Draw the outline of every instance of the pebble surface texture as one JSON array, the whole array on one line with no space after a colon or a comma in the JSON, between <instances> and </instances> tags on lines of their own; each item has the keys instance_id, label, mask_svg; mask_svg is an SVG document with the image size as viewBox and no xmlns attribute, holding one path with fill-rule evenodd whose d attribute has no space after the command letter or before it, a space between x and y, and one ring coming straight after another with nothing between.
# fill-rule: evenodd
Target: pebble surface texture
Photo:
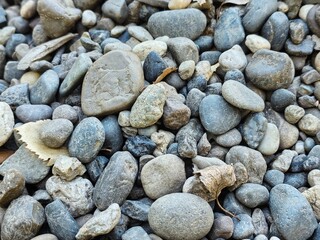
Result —
<instances>
[{"instance_id":1,"label":"pebble surface texture","mask_svg":"<svg viewBox=\"0 0 320 240\"><path fill-rule=\"evenodd\" d=\"M0 0L0 238L4 240L240 240L320 240L320 0L13 0Z\"/></svg>"}]
</instances>

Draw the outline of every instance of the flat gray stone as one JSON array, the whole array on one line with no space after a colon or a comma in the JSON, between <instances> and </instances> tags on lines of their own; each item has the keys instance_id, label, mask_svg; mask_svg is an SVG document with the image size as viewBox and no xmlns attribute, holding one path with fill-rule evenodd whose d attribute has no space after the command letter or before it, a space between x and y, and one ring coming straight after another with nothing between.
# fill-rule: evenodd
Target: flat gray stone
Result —
<instances>
[{"instance_id":1,"label":"flat gray stone","mask_svg":"<svg viewBox=\"0 0 320 240\"><path fill-rule=\"evenodd\" d=\"M52 115L53 110L52 109L50 106L42 104L30 105L32 104L24 104L17 107L15 113L16 117L24 123L30 122L34 122L40 120L50 119Z\"/></svg>"}]
</instances>

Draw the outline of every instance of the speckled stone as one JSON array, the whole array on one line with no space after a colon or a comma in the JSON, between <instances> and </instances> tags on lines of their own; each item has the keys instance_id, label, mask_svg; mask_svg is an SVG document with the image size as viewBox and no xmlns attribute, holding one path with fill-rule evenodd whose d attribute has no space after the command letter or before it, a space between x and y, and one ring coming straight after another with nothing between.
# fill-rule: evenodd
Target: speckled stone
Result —
<instances>
[{"instance_id":1,"label":"speckled stone","mask_svg":"<svg viewBox=\"0 0 320 240\"><path fill-rule=\"evenodd\" d=\"M25 104L18 107L17 108L15 112L16 115L21 121L25 123L30 122L34 122L39 120L50 119L53 111L51 107L47 105L41 104L33 105Z\"/></svg>"},{"instance_id":2,"label":"speckled stone","mask_svg":"<svg viewBox=\"0 0 320 240\"><path fill-rule=\"evenodd\" d=\"M0 146L4 145L10 137L13 131L14 124L14 116L12 111L10 107L7 103L3 102L0 102Z\"/></svg>"},{"instance_id":3,"label":"speckled stone","mask_svg":"<svg viewBox=\"0 0 320 240\"><path fill-rule=\"evenodd\" d=\"M195 43L191 40L185 37L175 37L177 38L173 38L169 39L167 43L169 51L170 51L173 57L179 66L182 62L189 60L193 60L196 64L199 60L199 52L197 47Z\"/></svg>"}]
</instances>

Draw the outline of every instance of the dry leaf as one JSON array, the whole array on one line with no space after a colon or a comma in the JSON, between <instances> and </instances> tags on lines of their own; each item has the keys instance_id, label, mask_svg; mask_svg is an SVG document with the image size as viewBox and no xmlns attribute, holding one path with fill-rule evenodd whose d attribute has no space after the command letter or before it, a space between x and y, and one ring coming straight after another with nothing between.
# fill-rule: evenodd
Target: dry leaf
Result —
<instances>
[{"instance_id":1,"label":"dry leaf","mask_svg":"<svg viewBox=\"0 0 320 240\"><path fill-rule=\"evenodd\" d=\"M226 4L242 5L244 5L248 3L249 2L251 1L249 0L225 0L219 7L217 10L217 17L219 18L220 16L222 7Z\"/></svg>"},{"instance_id":2,"label":"dry leaf","mask_svg":"<svg viewBox=\"0 0 320 240\"><path fill-rule=\"evenodd\" d=\"M219 166L211 166L195 172L195 178L201 180L199 181L195 181L202 184L204 188L207 192L207 196L208 197L204 198L210 201L217 199L223 189L227 187L231 186L235 183L236 179L234 171L234 168L230 165L223 165Z\"/></svg>"},{"instance_id":3,"label":"dry leaf","mask_svg":"<svg viewBox=\"0 0 320 240\"><path fill-rule=\"evenodd\" d=\"M196 0L200 6L206 3L206 0Z\"/></svg>"},{"instance_id":4,"label":"dry leaf","mask_svg":"<svg viewBox=\"0 0 320 240\"><path fill-rule=\"evenodd\" d=\"M47 166L52 166L57 158L62 155L67 156L69 156L68 151L66 147L63 147L55 149L47 147L40 139L40 132L42 128L47 122L52 121L50 120L40 120L42 121L32 122L26 123L14 129L15 133L20 137L19 141L24 143L26 144L26 148L28 149L35 154L41 159L44 161L47 161Z\"/></svg>"},{"instance_id":5,"label":"dry leaf","mask_svg":"<svg viewBox=\"0 0 320 240\"><path fill-rule=\"evenodd\" d=\"M163 79L171 73L177 70L178 69L174 67L170 67L168 68L167 68L164 70L163 71L157 78L153 83L154 84L161 82Z\"/></svg>"},{"instance_id":6,"label":"dry leaf","mask_svg":"<svg viewBox=\"0 0 320 240\"><path fill-rule=\"evenodd\" d=\"M61 37L47 42L33 48L29 50L27 54L19 61L18 66L17 65L18 70L26 70L31 64L33 62L42 58L51 53L59 48L76 36L76 34L75 34L70 33L66 35Z\"/></svg>"},{"instance_id":7,"label":"dry leaf","mask_svg":"<svg viewBox=\"0 0 320 240\"><path fill-rule=\"evenodd\" d=\"M1 149L3 150L0 150L0 163L4 162L5 160L13 154L14 154L14 151L5 149Z\"/></svg>"}]
</instances>

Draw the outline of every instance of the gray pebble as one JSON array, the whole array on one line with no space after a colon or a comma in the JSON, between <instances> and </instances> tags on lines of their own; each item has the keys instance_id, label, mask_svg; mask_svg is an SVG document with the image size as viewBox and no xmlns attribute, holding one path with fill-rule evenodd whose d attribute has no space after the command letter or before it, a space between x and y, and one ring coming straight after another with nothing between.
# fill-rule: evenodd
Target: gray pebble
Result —
<instances>
[{"instance_id":1,"label":"gray pebble","mask_svg":"<svg viewBox=\"0 0 320 240\"><path fill-rule=\"evenodd\" d=\"M153 51L151 51L147 56L143 64L143 68L145 80L151 83L156 80L159 75L167 68L167 66L165 62L162 58L157 52Z\"/></svg>"},{"instance_id":2,"label":"gray pebble","mask_svg":"<svg viewBox=\"0 0 320 240\"><path fill-rule=\"evenodd\" d=\"M241 203L250 208L255 208L255 207L263 205L267 203L269 199L269 193L266 187L263 186L259 184L249 183L245 183L238 188L236 189L235 194L236 197Z\"/></svg>"},{"instance_id":3,"label":"gray pebble","mask_svg":"<svg viewBox=\"0 0 320 240\"><path fill-rule=\"evenodd\" d=\"M164 126L170 129L176 130L181 128L183 126L189 122L191 114L191 110L184 104L180 101L170 98L168 98L165 103L164 109L163 110L163 114L162 118Z\"/></svg>"},{"instance_id":4,"label":"gray pebble","mask_svg":"<svg viewBox=\"0 0 320 240\"><path fill-rule=\"evenodd\" d=\"M30 30L29 22L21 16L17 16L10 19L8 23L8 26L12 26L16 28L16 32L18 33L27 34L31 31Z\"/></svg>"},{"instance_id":5,"label":"gray pebble","mask_svg":"<svg viewBox=\"0 0 320 240\"><path fill-rule=\"evenodd\" d=\"M199 115L199 107L202 100L206 95L206 94L199 90L200 89L194 88L189 91L187 96L186 99L186 104L189 108L191 111L191 116L194 117L198 117Z\"/></svg>"},{"instance_id":6,"label":"gray pebble","mask_svg":"<svg viewBox=\"0 0 320 240\"><path fill-rule=\"evenodd\" d=\"M279 184L282 184L284 181L285 176L284 173L278 170L274 169L267 171L264 177L264 181L272 187L273 187Z\"/></svg>"},{"instance_id":7,"label":"gray pebble","mask_svg":"<svg viewBox=\"0 0 320 240\"><path fill-rule=\"evenodd\" d=\"M20 106L16 108L15 114L18 119L25 123L30 122L34 122L39 120L50 119L53 111L51 107L47 105L39 104L35 105L25 104L24 105L20 105Z\"/></svg>"},{"instance_id":8,"label":"gray pebble","mask_svg":"<svg viewBox=\"0 0 320 240\"><path fill-rule=\"evenodd\" d=\"M131 153L134 157L140 157L144 155L152 154L156 147L156 144L149 138L145 136L136 135L138 136L129 137L125 143L125 149Z\"/></svg>"},{"instance_id":9,"label":"gray pebble","mask_svg":"<svg viewBox=\"0 0 320 240\"><path fill-rule=\"evenodd\" d=\"M290 21L289 32L291 41L295 44L300 44L309 32L308 26L306 23L306 22L301 19L294 19Z\"/></svg>"},{"instance_id":10,"label":"gray pebble","mask_svg":"<svg viewBox=\"0 0 320 240\"><path fill-rule=\"evenodd\" d=\"M216 143L224 147L232 147L241 143L242 139L241 133L235 128L231 130L221 135L220 135L215 139Z\"/></svg>"},{"instance_id":11,"label":"gray pebble","mask_svg":"<svg viewBox=\"0 0 320 240\"><path fill-rule=\"evenodd\" d=\"M146 231L140 226L134 226L136 227L132 227L125 232L122 236L121 239L124 240L137 240L135 239L144 240L151 240L151 239L148 235Z\"/></svg>"},{"instance_id":12,"label":"gray pebble","mask_svg":"<svg viewBox=\"0 0 320 240\"><path fill-rule=\"evenodd\" d=\"M294 44L289 38L285 43L285 51L289 54L293 56L301 57L302 56L307 56L312 54L315 43L311 39L307 39L303 40L300 44Z\"/></svg>"},{"instance_id":13,"label":"gray pebble","mask_svg":"<svg viewBox=\"0 0 320 240\"><path fill-rule=\"evenodd\" d=\"M221 52L219 51L204 51L206 52L202 52L200 56L200 61L205 61L205 60L210 62L211 65L213 65L217 63L221 54Z\"/></svg>"},{"instance_id":14,"label":"gray pebble","mask_svg":"<svg viewBox=\"0 0 320 240\"><path fill-rule=\"evenodd\" d=\"M205 51L208 51L212 49L214 42L214 40L212 36L203 35L205 36L201 36L194 41L197 46L198 46L200 54L201 53Z\"/></svg>"},{"instance_id":15,"label":"gray pebble","mask_svg":"<svg viewBox=\"0 0 320 240\"><path fill-rule=\"evenodd\" d=\"M41 61L36 61L32 63L31 63L30 68L33 72L34 71L42 73L48 70L53 68L53 64L45 60L39 60Z\"/></svg>"},{"instance_id":16,"label":"gray pebble","mask_svg":"<svg viewBox=\"0 0 320 240\"><path fill-rule=\"evenodd\" d=\"M236 216L241 220L239 221L238 219L234 218L233 219L234 225L234 229L232 237L235 239L240 239L251 238L254 232L254 227L252 223L252 218L247 214L240 214Z\"/></svg>"},{"instance_id":17,"label":"gray pebble","mask_svg":"<svg viewBox=\"0 0 320 240\"><path fill-rule=\"evenodd\" d=\"M17 46L22 43L27 43L27 37L23 34L18 33L11 35L11 36L8 40L5 47L6 47L6 54L11 57L15 51L16 46Z\"/></svg>"},{"instance_id":18,"label":"gray pebble","mask_svg":"<svg viewBox=\"0 0 320 240\"><path fill-rule=\"evenodd\" d=\"M103 171L105 167L109 161L106 157L102 156L97 156L93 161L87 164L86 165L87 173L89 174L91 181L95 183L96 182Z\"/></svg>"},{"instance_id":19,"label":"gray pebble","mask_svg":"<svg viewBox=\"0 0 320 240\"><path fill-rule=\"evenodd\" d=\"M280 112L284 111L287 106L291 105L295 102L296 98L296 97L293 93L286 89L280 88L282 89L278 89L272 93L270 101L271 103L272 108L276 111Z\"/></svg>"},{"instance_id":20,"label":"gray pebble","mask_svg":"<svg viewBox=\"0 0 320 240\"><path fill-rule=\"evenodd\" d=\"M178 142L178 151L179 155L183 158L192 158L196 156L197 154L197 143L195 140L192 136L186 136L186 137Z\"/></svg>"},{"instance_id":21,"label":"gray pebble","mask_svg":"<svg viewBox=\"0 0 320 240\"><path fill-rule=\"evenodd\" d=\"M52 119L66 119L70 121L75 124L76 123L78 122L78 114L76 110L72 107L71 106L66 104L63 104L55 108L52 114Z\"/></svg>"},{"instance_id":22,"label":"gray pebble","mask_svg":"<svg viewBox=\"0 0 320 240\"><path fill-rule=\"evenodd\" d=\"M18 61L7 61L6 65L5 65L3 77L6 82L10 83L12 79L17 79L19 80L22 76L24 72L23 70L19 70L17 69Z\"/></svg>"},{"instance_id":23,"label":"gray pebble","mask_svg":"<svg viewBox=\"0 0 320 240\"><path fill-rule=\"evenodd\" d=\"M195 43L191 40L185 37L177 37L175 38L170 38L167 43L169 51L170 51L177 64L179 65L183 62L189 60L193 60L196 64L199 60L199 52L197 47ZM188 49L188 51L185 50Z\"/></svg>"},{"instance_id":24,"label":"gray pebble","mask_svg":"<svg viewBox=\"0 0 320 240\"><path fill-rule=\"evenodd\" d=\"M0 97L0 101L3 101L10 105L13 109L18 106L25 104L30 104L29 97L29 91L28 84L19 84L7 88L4 92L1 93Z\"/></svg>"},{"instance_id":25,"label":"gray pebble","mask_svg":"<svg viewBox=\"0 0 320 240\"><path fill-rule=\"evenodd\" d=\"M225 197L223 201L223 202L222 206L227 210L231 212L236 215L241 214L246 214L251 215L251 210L238 201L233 192L229 192Z\"/></svg>"},{"instance_id":26,"label":"gray pebble","mask_svg":"<svg viewBox=\"0 0 320 240\"><path fill-rule=\"evenodd\" d=\"M133 219L140 221L147 221L148 219L148 213L151 205L153 201L147 198L144 198L136 201L132 200L126 200L121 207L121 212L127 216L128 216Z\"/></svg>"},{"instance_id":27,"label":"gray pebble","mask_svg":"<svg viewBox=\"0 0 320 240\"><path fill-rule=\"evenodd\" d=\"M301 172L299 173L286 173L285 175L284 184L290 185L296 188L297 189L301 187L303 187L307 186L308 183L307 178L307 173Z\"/></svg>"},{"instance_id":28,"label":"gray pebble","mask_svg":"<svg viewBox=\"0 0 320 240\"><path fill-rule=\"evenodd\" d=\"M219 238L228 239L232 236L234 228L234 224L230 216L223 216L218 216L218 217L214 219L214 223L212 228L209 234L208 235L209 239L215 239Z\"/></svg>"},{"instance_id":29,"label":"gray pebble","mask_svg":"<svg viewBox=\"0 0 320 240\"><path fill-rule=\"evenodd\" d=\"M117 120L117 116L111 115L106 117L101 121L101 122L104 128L105 134L105 140L103 146L104 149L109 149L106 154L106 156L110 156L121 149L123 145L124 140L123 139L122 132Z\"/></svg>"},{"instance_id":30,"label":"gray pebble","mask_svg":"<svg viewBox=\"0 0 320 240\"><path fill-rule=\"evenodd\" d=\"M302 81L306 84L310 84L314 83L318 81L320 81L320 73L314 69L309 71L308 71L304 73L300 76ZM319 85L318 83L317 85Z\"/></svg>"},{"instance_id":31,"label":"gray pebble","mask_svg":"<svg viewBox=\"0 0 320 240\"><path fill-rule=\"evenodd\" d=\"M104 15L112 19L116 22L120 24L122 24L126 19L128 15L128 12L129 10L125 0L118 1L116 0L113 0L106 2L102 5L101 9Z\"/></svg>"},{"instance_id":32,"label":"gray pebble","mask_svg":"<svg viewBox=\"0 0 320 240\"><path fill-rule=\"evenodd\" d=\"M176 135L176 141L179 142L179 141L184 139L187 135L188 136L192 137L198 142L203 135L204 134L204 130L200 122L197 118L194 118L190 119L189 123L184 126L181 128L180 129Z\"/></svg>"},{"instance_id":33,"label":"gray pebble","mask_svg":"<svg viewBox=\"0 0 320 240\"><path fill-rule=\"evenodd\" d=\"M246 85L244 74L238 69L234 69L227 71L224 77L224 81L232 80L237 81L245 85Z\"/></svg>"},{"instance_id":34,"label":"gray pebble","mask_svg":"<svg viewBox=\"0 0 320 240\"><path fill-rule=\"evenodd\" d=\"M253 212L251 218L252 216L252 221L254 228L254 234L257 235L261 234L265 235L269 235L268 234L269 227L265 216L263 212L260 208L255 208Z\"/></svg>"}]
</instances>

